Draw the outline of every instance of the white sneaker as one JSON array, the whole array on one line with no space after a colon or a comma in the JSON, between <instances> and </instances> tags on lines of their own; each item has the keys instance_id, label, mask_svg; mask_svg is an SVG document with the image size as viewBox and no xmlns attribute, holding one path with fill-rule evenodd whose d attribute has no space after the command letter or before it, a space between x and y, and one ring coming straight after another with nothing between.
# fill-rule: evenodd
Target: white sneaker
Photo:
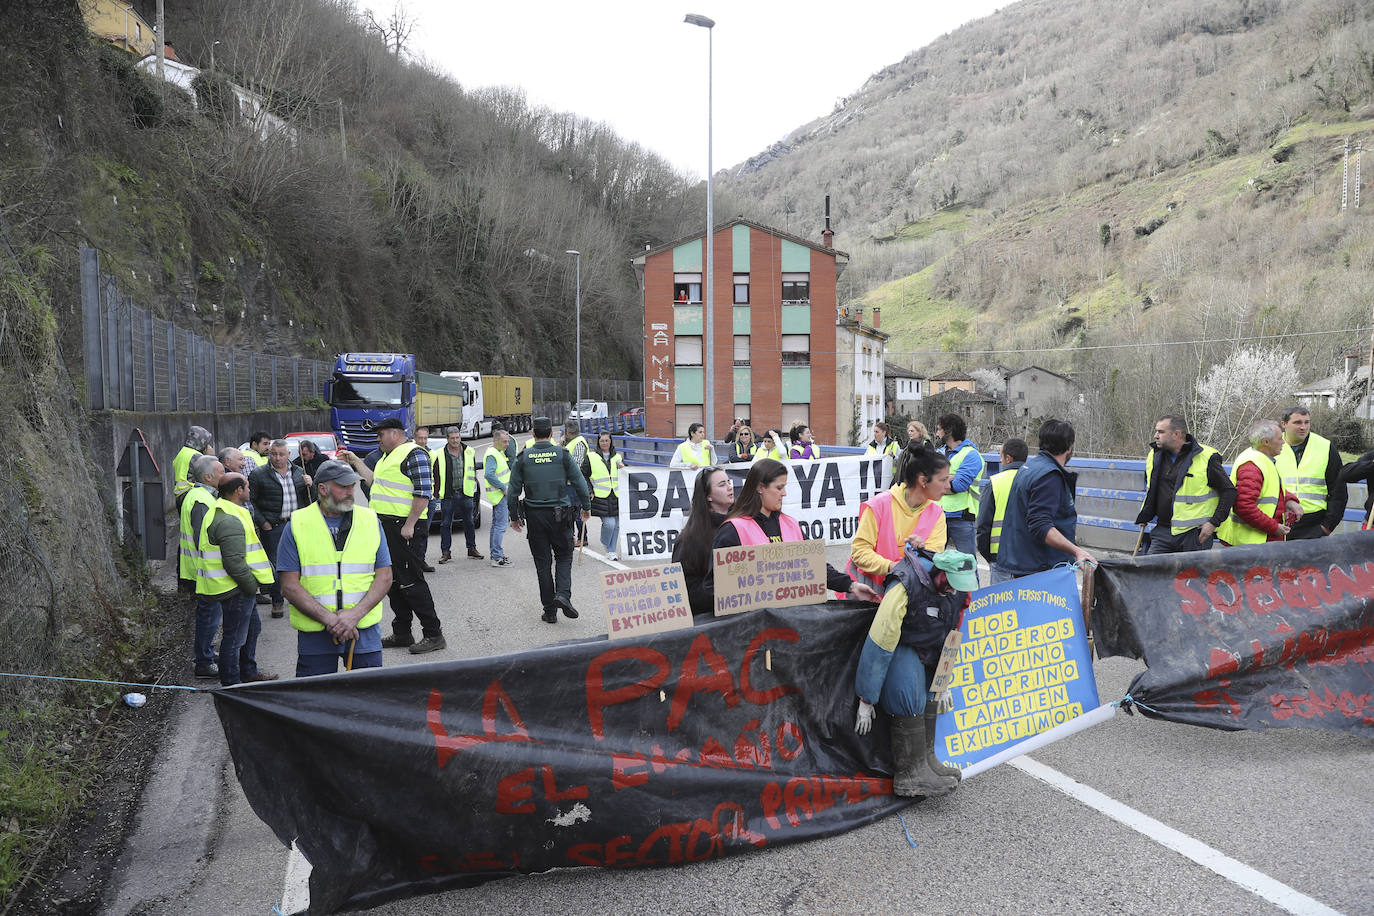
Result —
<instances>
[{"instance_id":1,"label":"white sneaker","mask_svg":"<svg viewBox=\"0 0 1374 916\"><path fill-rule=\"evenodd\" d=\"M512 566L511 558L503 556L498 560L492 562L492 566L502 568Z\"/></svg>"},{"instance_id":2,"label":"white sneaker","mask_svg":"<svg viewBox=\"0 0 1374 916\"><path fill-rule=\"evenodd\" d=\"M608 553L606 558L610 561L618 561L618 556L614 553Z\"/></svg>"}]
</instances>

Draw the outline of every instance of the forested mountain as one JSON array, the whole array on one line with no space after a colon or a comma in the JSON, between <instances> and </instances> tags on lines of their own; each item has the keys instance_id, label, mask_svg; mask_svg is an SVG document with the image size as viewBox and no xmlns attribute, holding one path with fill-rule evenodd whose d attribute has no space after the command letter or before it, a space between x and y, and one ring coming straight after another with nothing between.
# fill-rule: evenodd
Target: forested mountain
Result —
<instances>
[{"instance_id":1,"label":"forested mountain","mask_svg":"<svg viewBox=\"0 0 1374 916\"><path fill-rule=\"evenodd\" d=\"M1356 145L1368 146L1374 103L1374 6L1357 0L1162 0L1129 4L1100 0L1025 0L965 26L877 73L832 111L725 175L717 193L765 222L814 225L824 193L833 195L837 246L852 252L841 300L880 308L896 361L927 370L1035 363L1077 375L1087 395L1081 411L1091 448L1136 450L1156 411L1182 408L1206 425L1217 411L1257 412L1273 405L1242 400L1213 369L1249 346L1267 375L1293 373L1305 381L1331 374L1335 355L1369 346L1368 333L1293 335L1368 327L1374 288L1374 231L1355 204ZM1074 349L1185 340L1216 341L1186 346ZM1352 142L1346 209L1342 209L1343 146Z\"/></svg>"},{"instance_id":2,"label":"forested mountain","mask_svg":"<svg viewBox=\"0 0 1374 916\"><path fill-rule=\"evenodd\" d=\"M179 59L203 70L192 97L132 68L133 56L89 38L76 1L17 0L3 12L9 44L0 67L0 118L8 141L0 159L0 206L16 232L15 245L53 255L45 275L69 352L80 352L72 312L75 244L96 245L125 290L179 324L197 326L223 343L326 358L343 349L414 350L424 366L552 376L572 375L573 262L564 249L583 251L584 363L592 374L625 379L642 371L638 296L625 259L632 250L673 237L704 208L701 195L659 157L576 115L532 108L517 90L471 90L410 61L393 36L375 28L346 0L190 0L166 4L167 36ZM268 110L292 126L291 135L251 130L233 104L231 82L260 94ZM140 0L134 7L154 21L155 2Z\"/></svg>"}]
</instances>

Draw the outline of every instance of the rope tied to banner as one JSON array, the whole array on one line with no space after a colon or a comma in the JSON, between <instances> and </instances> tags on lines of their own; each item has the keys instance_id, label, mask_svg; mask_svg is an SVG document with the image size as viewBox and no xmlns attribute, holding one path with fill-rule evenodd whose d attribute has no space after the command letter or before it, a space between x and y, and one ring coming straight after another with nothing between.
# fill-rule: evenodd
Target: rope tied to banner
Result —
<instances>
[{"instance_id":1,"label":"rope tied to banner","mask_svg":"<svg viewBox=\"0 0 1374 916\"><path fill-rule=\"evenodd\" d=\"M0 677L7 677L29 679L38 679L123 686L143 687L153 689L179 690L193 692L210 692L211 688L166 684L156 684L96 679L77 678L71 677L4 672L0 672Z\"/></svg>"},{"instance_id":2,"label":"rope tied to banner","mask_svg":"<svg viewBox=\"0 0 1374 916\"><path fill-rule=\"evenodd\" d=\"M1134 699L1129 692L1123 698L1110 704L1121 709L1129 715L1134 715L1133 707L1138 707L1142 710L1162 716L1163 714L1159 711Z\"/></svg>"}]
</instances>

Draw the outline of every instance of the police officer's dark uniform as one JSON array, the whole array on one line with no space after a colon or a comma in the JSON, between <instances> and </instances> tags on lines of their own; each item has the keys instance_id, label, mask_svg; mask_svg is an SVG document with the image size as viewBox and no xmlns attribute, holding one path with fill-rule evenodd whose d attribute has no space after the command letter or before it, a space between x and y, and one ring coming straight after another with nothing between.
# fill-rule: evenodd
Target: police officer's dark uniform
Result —
<instances>
[{"instance_id":1,"label":"police officer's dark uniform","mask_svg":"<svg viewBox=\"0 0 1374 916\"><path fill-rule=\"evenodd\" d=\"M512 500L512 527L529 524L528 541L538 577L544 622L557 623L557 610L561 607L568 618L579 616L570 599L573 545L572 530L577 511L569 504L569 487L575 489L583 513L590 509L590 494L586 481L567 450L550 442L552 424L548 418L540 417L533 421L533 431L536 441L525 449L512 464L509 491L512 497L523 493L523 499Z\"/></svg>"}]
</instances>

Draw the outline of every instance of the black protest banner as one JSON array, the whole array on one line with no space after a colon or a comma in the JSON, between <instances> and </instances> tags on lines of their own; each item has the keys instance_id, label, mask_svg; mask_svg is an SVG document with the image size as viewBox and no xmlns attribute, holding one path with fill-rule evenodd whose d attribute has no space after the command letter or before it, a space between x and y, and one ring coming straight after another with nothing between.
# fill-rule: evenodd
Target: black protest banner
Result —
<instances>
[{"instance_id":1,"label":"black protest banner","mask_svg":"<svg viewBox=\"0 0 1374 916\"><path fill-rule=\"evenodd\" d=\"M1144 715L1222 729L1293 727L1343 731L1374 737L1374 532L1133 559L1103 559L1096 572L1092 625L1099 655L1144 658L1149 668L1132 682L1129 693Z\"/></svg>"},{"instance_id":2,"label":"black protest banner","mask_svg":"<svg viewBox=\"0 0 1374 916\"><path fill-rule=\"evenodd\" d=\"M833 603L734 615L690 629L613 642L600 637L508 655L248 685L214 693L241 785L252 807L284 844L294 840L311 864L311 914L376 905L386 900L472 885L496 878L569 866L633 867L678 864L837 833L874 820L910 803L891 795L889 740L885 722L865 737L853 733L857 659L873 613L872 607Z\"/></svg>"}]
</instances>

